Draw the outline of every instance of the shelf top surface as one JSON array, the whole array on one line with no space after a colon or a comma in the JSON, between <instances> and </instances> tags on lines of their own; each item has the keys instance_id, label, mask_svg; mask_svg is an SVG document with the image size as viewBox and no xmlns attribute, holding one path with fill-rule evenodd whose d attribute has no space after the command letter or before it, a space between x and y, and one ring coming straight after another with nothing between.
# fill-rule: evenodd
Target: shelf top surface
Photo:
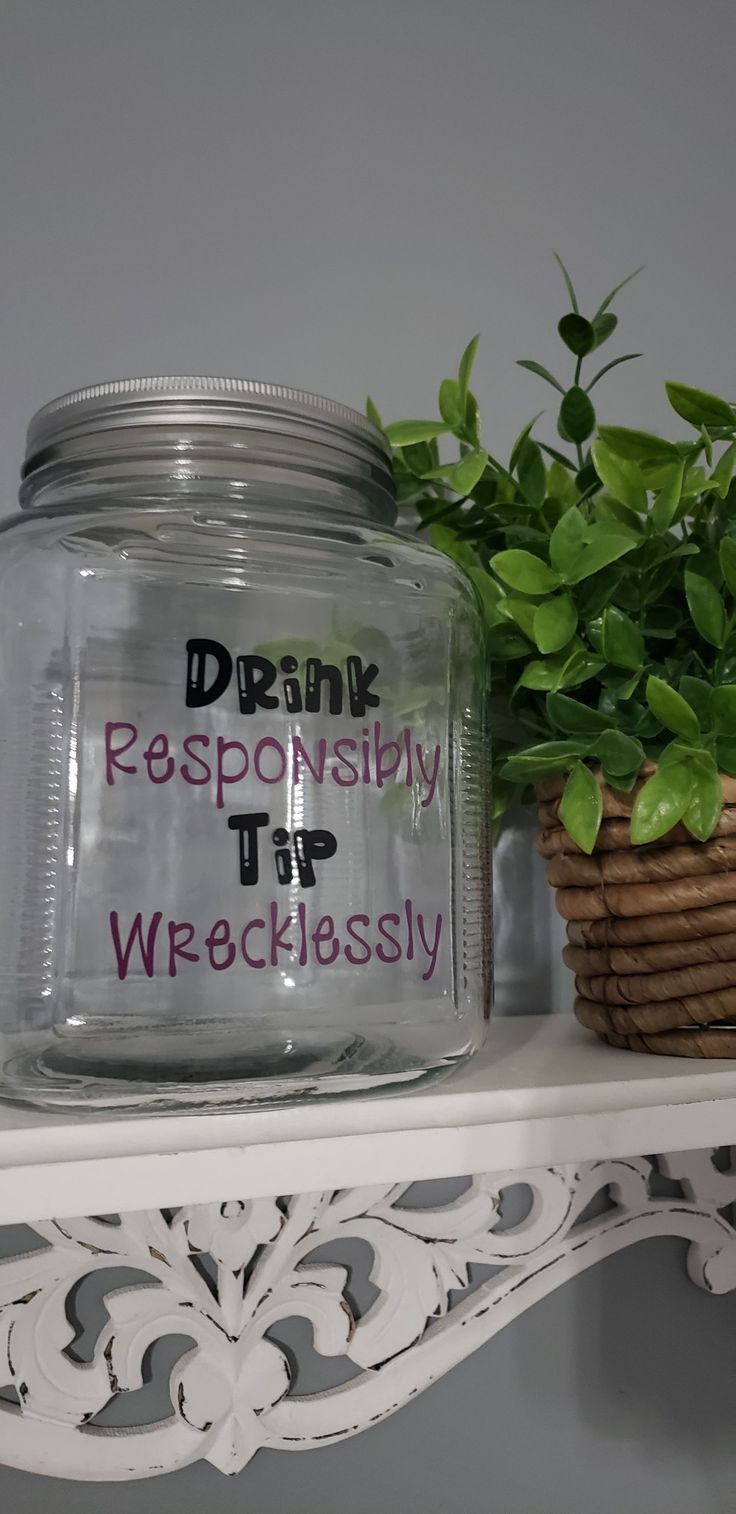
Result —
<instances>
[{"instance_id":1,"label":"shelf top surface","mask_svg":"<svg viewBox=\"0 0 736 1514\"><path fill-rule=\"evenodd\" d=\"M736 1061L702 1061L635 1054L605 1047L566 1014L495 1019L483 1051L448 1079L412 1093L208 1114L55 1114L0 1103L0 1223L38 1215L102 1212L106 1210L194 1202L470 1172L516 1169L568 1161L722 1144L736 1138Z\"/></svg>"},{"instance_id":2,"label":"shelf top surface","mask_svg":"<svg viewBox=\"0 0 736 1514\"><path fill-rule=\"evenodd\" d=\"M0 1169L9 1162L28 1162L234 1147L416 1130L500 1124L509 1121L570 1117L716 1100L736 1100L736 1060L703 1060L635 1054L604 1046L567 1015L530 1015L495 1019L483 1050L450 1077L415 1091L361 1099L315 1100L308 1104L197 1114L153 1113L43 1112L0 1102Z\"/></svg>"}]
</instances>

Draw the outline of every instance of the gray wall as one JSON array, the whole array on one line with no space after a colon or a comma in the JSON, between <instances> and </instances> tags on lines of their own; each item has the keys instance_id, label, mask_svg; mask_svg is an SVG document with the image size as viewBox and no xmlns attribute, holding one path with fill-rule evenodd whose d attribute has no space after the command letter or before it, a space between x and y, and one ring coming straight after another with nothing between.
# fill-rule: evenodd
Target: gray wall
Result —
<instances>
[{"instance_id":1,"label":"gray wall","mask_svg":"<svg viewBox=\"0 0 736 1514\"><path fill-rule=\"evenodd\" d=\"M478 381L491 446L500 449L549 397L545 387L513 366L518 355L556 362L555 322L565 307L551 249L567 257L589 305L641 261L648 269L621 302L622 350L642 348L647 357L609 380L606 418L655 428L667 422L661 380L678 376L733 395L734 108L732 79L736 18L731 0L453 0L18 0L0 0L0 485L4 509L11 509L25 421L33 408L63 388L133 372L229 371L305 385L359 404L370 390L388 414L430 410L436 385L476 328L483 332ZM204 1466L146 1486L78 1487L0 1471L0 1498L30 1514L49 1505L77 1510L194 1509L367 1514L376 1507L421 1514L714 1514L736 1505L732 1431L736 1398L728 1331L736 1321L736 1299L711 1299L686 1282L679 1245L658 1242L607 1263L552 1297L393 1420L340 1448L296 1457L263 1455L232 1484ZM540 1008L533 981L506 959L503 1002L514 1011Z\"/></svg>"}]
</instances>

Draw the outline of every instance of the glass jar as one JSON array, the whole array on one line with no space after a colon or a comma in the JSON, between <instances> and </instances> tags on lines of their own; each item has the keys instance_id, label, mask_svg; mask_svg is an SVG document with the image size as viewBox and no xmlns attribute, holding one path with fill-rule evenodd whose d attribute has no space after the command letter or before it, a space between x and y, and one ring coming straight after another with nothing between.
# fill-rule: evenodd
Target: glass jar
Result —
<instances>
[{"instance_id":1,"label":"glass jar","mask_svg":"<svg viewBox=\"0 0 736 1514\"><path fill-rule=\"evenodd\" d=\"M481 618L472 586L450 559L397 532L389 459L382 435L365 418L332 401L242 379L158 378L114 382L52 401L30 423L19 513L0 525L0 1021L1 1093L45 1105L194 1108L410 1086L451 1067L479 1047L488 1006L490 898L483 722L485 671Z\"/></svg>"}]
</instances>

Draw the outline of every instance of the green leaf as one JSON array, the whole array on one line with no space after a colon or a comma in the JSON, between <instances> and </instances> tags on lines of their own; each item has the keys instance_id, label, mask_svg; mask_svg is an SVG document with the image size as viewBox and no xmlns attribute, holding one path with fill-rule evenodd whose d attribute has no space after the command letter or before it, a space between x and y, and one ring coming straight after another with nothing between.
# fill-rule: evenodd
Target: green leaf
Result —
<instances>
[{"instance_id":1,"label":"green leaf","mask_svg":"<svg viewBox=\"0 0 736 1514\"><path fill-rule=\"evenodd\" d=\"M716 753L717 763L720 771L736 777L736 739L726 738L719 738L716 744Z\"/></svg>"},{"instance_id":2,"label":"green leaf","mask_svg":"<svg viewBox=\"0 0 736 1514\"><path fill-rule=\"evenodd\" d=\"M552 724L569 735L589 735L596 736L608 727L610 720L605 714L567 695L551 691L547 696L546 705L547 714Z\"/></svg>"},{"instance_id":3,"label":"green leaf","mask_svg":"<svg viewBox=\"0 0 736 1514\"><path fill-rule=\"evenodd\" d=\"M462 403L464 410L468 392L469 384L476 356L479 340L479 334L476 334L467 345L461 357L458 372L458 381Z\"/></svg>"},{"instance_id":4,"label":"green leaf","mask_svg":"<svg viewBox=\"0 0 736 1514\"><path fill-rule=\"evenodd\" d=\"M713 448L712 439L706 426L703 423L700 428L700 432L703 442L706 461L708 467L712 467L713 461Z\"/></svg>"},{"instance_id":5,"label":"green leaf","mask_svg":"<svg viewBox=\"0 0 736 1514\"><path fill-rule=\"evenodd\" d=\"M469 392L466 397L464 431L466 440L474 447L479 447L480 428L479 409L477 400L473 394Z\"/></svg>"},{"instance_id":6,"label":"green leaf","mask_svg":"<svg viewBox=\"0 0 736 1514\"><path fill-rule=\"evenodd\" d=\"M564 316L558 324L558 332L565 345L577 356L583 356L591 351L596 344L596 334L591 323L578 313L573 312Z\"/></svg>"},{"instance_id":7,"label":"green leaf","mask_svg":"<svg viewBox=\"0 0 736 1514\"><path fill-rule=\"evenodd\" d=\"M509 474L511 475L516 466L518 460L524 443L529 436L533 428L540 416L543 412L538 412L522 429L516 439L511 451L509 462Z\"/></svg>"},{"instance_id":8,"label":"green leaf","mask_svg":"<svg viewBox=\"0 0 736 1514\"><path fill-rule=\"evenodd\" d=\"M713 689L711 685L704 680L690 675L683 675L679 684L679 691L696 713L701 730L710 730L712 723L712 701Z\"/></svg>"},{"instance_id":9,"label":"green leaf","mask_svg":"<svg viewBox=\"0 0 736 1514\"><path fill-rule=\"evenodd\" d=\"M448 480L451 486L459 495L470 495L482 476L488 464L488 454L482 449L478 449L465 454L453 468Z\"/></svg>"},{"instance_id":10,"label":"green leaf","mask_svg":"<svg viewBox=\"0 0 736 1514\"><path fill-rule=\"evenodd\" d=\"M692 619L696 628L705 641L716 647L723 648L726 636L726 613L722 598L715 586L707 579L691 572L685 572L684 579L686 596Z\"/></svg>"},{"instance_id":11,"label":"green leaf","mask_svg":"<svg viewBox=\"0 0 736 1514\"><path fill-rule=\"evenodd\" d=\"M702 842L707 841L713 833L718 823L723 805L723 801L720 780L715 761L709 753L703 752L687 759L687 766L690 772L692 785L690 801L683 817L685 826L696 839Z\"/></svg>"},{"instance_id":12,"label":"green leaf","mask_svg":"<svg viewBox=\"0 0 736 1514\"><path fill-rule=\"evenodd\" d=\"M489 625L498 623L500 593L499 586L493 578L482 568L476 566L467 568L468 574L474 584L482 604L484 615Z\"/></svg>"},{"instance_id":13,"label":"green leaf","mask_svg":"<svg viewBox=\"0 0 736 1514\"><path fill-rule=\"evenodd\" d=\"M466 569L479 566L475 552L468 542L461 541L451 527L439 524L430 526L429 534L430 544L450 557Z\"/></svg>"},{"instance_id":14,"label":"green leaf","mask_svg":"<svg viewBox=\"0 0 736 1514\"><path fill-rule=\"evenodd\" d=\"M425 479L438 468L437 445L436 441L426 441L408 446L402 450L402 460L413 474L420 478Z\"/></svg>"},{"instance_id":15,"label":"green leaf","mask_svg":"<svg viewBox=\"0 0 736 1514\"><path fill-rule=\"evenodd\" d=\"M638 687L642 674L642 670L638 670L626 678L619 678L605 674L606 693L614 703L618 701L625 703L632 698ZM652 717L647 712L646 719L651 721Z\"/></svg>"},{"instance_id":16,"label":"green leaf","mask_svg":"<svg viewBox=\"0 0 736 1514\"><path fill-rule=\"evenodd\" d=\"M734 410L726 401L710 393L681 384L668 382L665 386L670 404L679 416L697 428L706 425L733 427L735 420Z\"/></svg>"},{"instance_id":17,"label":"green leaf","mask_svg":"<svg viewBox=\"0 0 736 1514\"><path fill-rule=\"evenodd\" d=\"M696 713L684 697L658 677L651 675L647 678L646 695L648 705L652 713L664 728L688 740L697 742L700 738L700 727Z\"/></svg>"},{"instance_id":18,"label":"green leaf","mask_svg":"<svg viewBox=\"0 0 736 1514\"><path fill-rule=\"evenodd\" d=\"M655 530L661 533L666 532L671 524L681 501L684 472L684 460L672 468L670 478L660 490L657 495L652 512L652 519Z\"/></svg>"},{"instance_id":19,"label":"green leaf","mask_svg":"<svg viewBox=\"0 0 736 1514\"><path fill-rule=\"evenodd\" d=\"M591 451L594 465L599 478L612 495L638 513L645 513L647 508L647 495L640 469L635 461L625 459L619 456L603 441L599 440L593 443Z\"/></svg>"},{"instance_id":20,"label":"green leaf","mask_svg":"<svg viewBox=\"0 0 736 1514\"><path fill-rule=\"evenodd\" d=\"M528 436L522 442L518 452L516 468L520 489L526 501L537 509L544 504L546 489L546 470L540 447Z\"/></svg>"},{"instance_id":21,"label":"green leaf","mask_svg":"<svg viewBox=\"0 0 736 1514\"><path fill-rule=\"evenodd\" d=\"M537 607L534 613L534 638L540 651L545 654L553 653L561 650L571 640L577 625L577 612L572 597L567 593L549 599Z\"/></svg>"},{"instance_id":22,"label":"green leaf","mask_svg":"<svg viewBox=\"0 0 736 1514\"><path fill-rule=\"evenodd\" d=\"M606 297L597 310L594 320L606 311L618 293L640 273L645 265L641 265L616 286Z\"/></svg>"},{"instance_id":23,"label":"green leaf","mask_svg":"<svg viewBox=\"0 0 736 1514\"><path fill-rule=\"evenodd\" d=\"M702 466L686 461L682 490L683 499L689 499L707 492L711 489L711 481ZM667 479L663 479L663 484Z\"/></svg>"},{"instance_id":24,"label":"green leaf","mask_svg":"<svg viewBox=\"0 0 736 1514\"><path fill-rule=\"evenodd\" d=\"M578 647L569 655L565 653L549 655L543 660L535 660L528 663L522 671L518 681L518 687L548 692L554 692L565 687L570 688L579 686L597 674L603 666L602 659L591 656L583 647Z\"/></svg>"},{"instance_id":25,"label":"green leaf","mask_svg":"<svg viewBox=\"0 0 736 1514\"><path fill-rule=\"evenodd\" d=\"M494 626L487 632L487 642L489 654L492 660L496 660L504 663L510 660L514 660L528 656L530 648L529 643L513 626Z\"/></svg>"},{"instance_id":26,"label":"green leaf","mask_svg":"<svg viewBox=\"0 0 736 1514\"><path fill-rule=\"evenodd\" d=\"M719 552L720 564L727 587L732 595L736 595L736 539L729 537L723 537L720 543Z\"/></svg>"},{"instance_id":27,"label":"green leaf","mask_svg":"<svg viewBox=\"0 0 736 1514\"><path fill-rule=\"evenodd\" d=\"M581 549L571 569L565 575L567 583L575 584L596 573L634 548L636 543L633 537L610 533L597 528L594 536L589 530L589 540Z\"/></svg>"},{"instance_id":28,"label":"green leaf","mask_svg":"<svg viewBox=\"0 0 736 1514\"><path fill-rule=\"evenodd\" d=\"M694 555L696 559L691 566L694 573L708 580L719 590L723 581L723 572L719 553L705 541L701 539L697 546L697 551ZM670 554L674 557L678 555L688 555L684 544ZM695 544L689 543L691 548Z\"/></svg>"},{"instance_id":29,"label":"green leaf","mask_svg":"<svg viewBox=\"0 0 736 1514\"><path fill-rule=\"evenodd\" d=\"M579 309L575 292L570 276L564 264L558 254L555 251L554 256L562 272L574 313L579 313Z\"/></svg>"},{"instance_id":30,"label":"green leaf","mask_svg":"<svg viewBox=\"0 0 736 1514\"><path fill-rule=\"evenodd\" d=\"M642 533L645 528L644 524L636 513L627 505L607 494L598 496L595 506L595 517L597 522L611 528L616 532L620 529L626 534L631 535L639 546L643 539Z\"/></svg>"},{"instance_id":31,"label":"green leaf","mask_svg":"<svg viewBox=\"0 0 736 1514\"><path fill-rule=\"evenodd\" d=\"M561 585L560 575L532 554L521 549L509 549L495 554L490 561L491 569L510 587L518 592L534 595L547 594Z\"/></svg>"},{"instance_id":32,"label":"green leaf","mask_svg":"<svg viewBox=\"0 0 736 1514\"><path fill-rule=\"evenodd\" d=\"M385 427L385 433L391 443L395 447L402 447L419 442L433 439L448 432L452 428L441 421L410 420L406 421L395 422Z\"/></svg>"},{"instance_id":33,"label":"green leaf","mask_svg":"<svg viewBox=\"0 0 736 1514\"><path fill-rule=\"evenodd\" d=\"M577 761L567 780L560 805L559 813L562 823L570 837L588 854L592 853L601 823L603 808L601 788L592 772L583 762Z\"/></svg>"},{"instance_id":34,"label":"green leaf","mask_svg":"<svg viewBox=\"0 0 736 1514\"><path fill-rule=\"evenodd\" d=\"M579 686L598 674L605 664L601 658L589 654L584 647L578 647L564 661L557 686L558 689L570 688Z\"/></svg>"},{"instance_id":35,"label":"green leaf","mask_svg":"<svg viewBox=\"0 0 736 1514\"><path fill-rule=\"evenodd\" d=\"M565 511L551 533L549 546L551 563L557 571L565 576L572 570L585 541L587 524L581 511L575 506Z\"/></svg>"},{"instance_id":36,"label":"green leaf","mask_svg":"<svg viewBox=\"0 0 736 1514\"><path fill-rule=\"evenodd\" d=\"M382 419L371 397L369 395L366 400L366 414L369 420L380 430L384 430Z\"/></svg>"},{"instance_id":37,"label":"green leaf","mask_svg":"<svg viewBox=\"0 0 736 1514\"><path fill-rule=\"evenodd\" d=\"M567 506L575 506L578 496L578 490L575 482L568 470L556 461L552 461L547 473L547 492L550 497Z\"/></svg>"},{"instance_id":38,"label":"green leaf","mask_svg":"<svg viewBox=\"0 0 736 1514\"><path fill-rule=\"evenodd\" d=\"M454 431L462 429L465 417L465 404L459 383L456 379L447 378L442 381L439 390L439 405L440 413L447 426Z\"/></svg>"},{"instance_id":39,"label":"green leaf","mask_svg":"<svg viewBox=\"0 0 736 1514\"><path fill-rule=\"evenodd\" d=\"M577 471L577 463L573 461L558 450L547 443L539 442L543 452L556 461L564 468L574 475Z\"/></svg>"},{"instance_id":40,"label":"green leaf","mask_svg":"<svg viewBox=\"0 0 736 1514\"><path fill-rule=\"evenodd\" d=\"M583 442L594 432L596 421L595 410L587 394L579 385L573 385L565 394L561 403L559 417L564 436L578 444Z\"/></svg>"},{"instance_id":41,"label":"green leaf","mask_svg":"<svg viewBox=\"0 0 736 1514\"><path fill-rule=\"evenodd\" d=\"M633 772L638 772L645 758L644 749L640 741L616 729L608 728L596 740L592 754L600 760L605 780L616 786L616 781L622 777L627 778Z\"/></svg>"},{"instance_id":42,"label":"green leaf","mask_svg":"<svg viewBox=\"0 0 736 1514\"><path fill-rule=\"evenodd\" d=\"M712 690L711 703L715 727L719 735L731 736L736 737L736 684L718 686Z\"/></svg>"},{"instance_id":43,"label":"green leaf","mask_svg":"<svg viewBox=\"0 0 736 1514\"><path fill-rule=\"evenodd\" d=\"M600 426L599 436L617 456L641 463L679 463L680 455L675 445L659 437L633 429L616 426Z\"/></svg>"},{"instance_id":44,"label":"green leaf","mask_svg":"<svg viewBox=\"0 0 736 1514\"><path fill-rule=\"evenodd\" d=\"M736 465L736 441L725 450L712 473L709 483L711 487L723 500L728 492Z\"/></svg>"},{"instance_id":45,"label":"green leaf","mask_svg":"<svg viewBox=\"0 0 736 1514\"><path fill-rule=\"evenodd\" d=\"M601 645L603 654L607 661L617 666L636 671L642 667L645 655L644 638L641 631L624 612L613 606L609 606L603 613L601 636Z\"/></svg>"},{"instance_id":46,"label":"green leaf","mask_svg":"<svg viewBox=\"0 0 736 1514\"><path fill-rule=\"evenodd\" d=\"M584 620L593 619L602 614L603 610L610 601L620 585L624 565L612 565L587 578L579 588L576 596L580 618Z\"/></svg>"},{"instance_id":47,"label":"green leaf","mask_svg":"<svg viewBox=\"0 0 736 1514\"><path fill-rule=\"evenodd\" d=\"M536 644L534 625L536 610L536 606L530 601L506 596L499 600L499 608L505 616L514 621L532 644Z\"/></svg>"},{"instance_id":48,"label":"green leaf","mask_svg":"<svg viewBox=\"0 0 736 1514\"><path fill-rule=\"evenodd\" d=\"M630 830L632 844L639 845L653 842L665 834L684 817L690 802L692 791L692 776L687 761L681 760L664 768L658 767L655 773L645 782L635 800L632 812Z\"/></svg>"},{"instance_id":49,"label":"green leaf","mask_svg":"<svg viewBox=\"0 0 736 1514\"><path fill-rule=\"evenodd\" d=\"M636 359L643 355L640 353L633 353L620 356L603 366L596 374L587 387L587 391L589 394L596 383L610 371L618 366Z\"/></svg>"},{"instance_id":50,"label":"green leaf","mask_svg":"<svg viewBox=\"0 0 736 1514\"><path fill-rule=\"evenodd\" d=\"M610 312L601 314L596 316L591 323L595 338L594 345L596 349L608 340L618 325L618 318Z\"/></svg>"},{"instance_id":51,"label":"green leaf","mask_svg":"<svg viewBox=\"0 0 736 1514\"><path fill-rule=\"evenodd\" d=\"M563 385L542 365L533 360L517 360L517 365L531 372L545 380L556 389L559 393L564 394L565 392Z\"/></svg>"},{"instance_id":52,"label":"green leaf","mask_svg":"<svg viewBox=\"0 0 736 1514\"><path fill-rule=\"evenodd\" d=\"M508 758L501 769L501 777L518 781L529 781L547 774L565 770L580 754L581 747L579 742L571 741L549 741L529 748Z\"/></svg>"},{"instance_id":53,"label":"green leaf","mask_svg":"<svg viewBox=\"0 0 736 1514\"><path fill-rule=\"evenodd\" d=\"M534 660L529 662L522 671L518 681L518 687L547 692L557 690L560 686L565 662L564 658L550 656L543 660Z\"/></svg>"}]
</instances>

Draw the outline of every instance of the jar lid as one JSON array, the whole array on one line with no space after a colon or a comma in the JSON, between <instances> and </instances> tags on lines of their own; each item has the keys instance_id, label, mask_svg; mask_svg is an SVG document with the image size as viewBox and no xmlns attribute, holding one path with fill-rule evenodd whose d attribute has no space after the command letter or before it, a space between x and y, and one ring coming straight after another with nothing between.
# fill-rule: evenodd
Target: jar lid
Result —
<instances>
[{"instance_id":1,"label":"jar lid","mask_svg":"<svg viewBox=\"0 0 736 1514\"><path fill-rule=\"evenodd\" d=\"M255 428L285 437L310 436L366 460L366 451L383 470L390 469L390 445L377 427L359 412L330 399L285 386L238 378L195 376L156 376L117 380L74 390L49 402L32 417L28 429L23 477L29 477L49 448L99 433L144 425Z\"/></svg>"}]
</instances>

